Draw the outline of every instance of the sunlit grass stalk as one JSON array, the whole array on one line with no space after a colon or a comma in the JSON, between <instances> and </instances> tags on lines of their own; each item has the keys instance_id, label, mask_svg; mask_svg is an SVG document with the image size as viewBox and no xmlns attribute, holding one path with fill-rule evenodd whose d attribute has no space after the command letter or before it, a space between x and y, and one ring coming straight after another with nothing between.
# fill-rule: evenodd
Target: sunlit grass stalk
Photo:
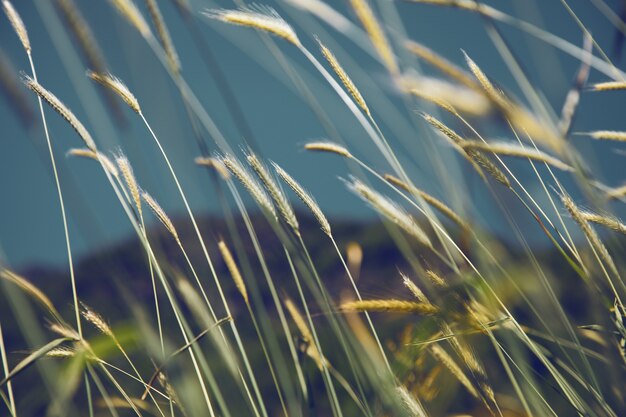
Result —
<instances>
[{"instance_id":1,"label":"sunlit grass stalk","mask_svg":"<svg viewBox=\"0 0 626 417\"><path fill-rule=\"evenodd\" d=\"M254 249L261 266L262 272L268 285L269 290L276 308L278 315L287 343L288 348L294 364L299 385L302 393L307 397L307 387L304 379L304 375L298 359L298 355L291 336L284 311L273 280L270 273L255 230L244 204L232 181L229 179L227 182L229 189L243 218L245 226L253 244Z\"/></svg>"},{"instance_id":2,"label":"sunlit grass stalk","mask_svg":"<svg viewBox=\"0 0 626 417\"><path fill-rule=\"evenodd\" d=\"M111 339L117 348L122 354L125 359L130 365L138 380L142 385L146 385L139 371L111 328L104 320L102 317L90 308L83 304L83 309L82 314L85 319L93 324L100 331ZM164 417L165 416L151 390L149 392L150 397L159 413Z\"/></svg>"},{"instance_id":3,"label":"sunlit grass stalk","mask_svg":"<svg viewBox=\"0 0 626 417\"><path fill-rule=\"evenodd\" d=\"M2 330L2 325L0 322L0 358L2 362L2 366L5 377L9 374L9 370L8 365L6 353L6 348L4 340L4 336ZM17 414L15 402L13 390L13 386L12 381L8 381L6 385L9 399L9 411L13 417L17 417Z\"/></svg>"},{"instance_id":4,"label":"sunlit grass stalk","mask_svg":"<svg viewBox=\"0 0 626 417\"><path fill-rule=\"evenodd\" d=\"M271 360L259 326L255 315L249 300L246 287L240 272L230 250L223 240L218 243L223 256L223 257L239 291L243 298L254 328L266 361L285 417L288 417L289 415L276 374L273 364Z\"/></svg>"},{"instance_id":5,"label":"sunlit grass stalk","mask_svg":"<svg viewBox=\"0 0 626 417\"><path fill-rule=\"evenodd\" d=\"M294 281L296 285L299 297L304 309L308 327L310 330L315 348L321 357L325 359L318 336L313 323L311 314L299 278L288 250L284 248L285 255L288 261ZM328 365L326 360L321 360L320 369L324 378L325 386L330 398L333 412L333 415L339 417L343 416L343 414L337 395L336 391L329 372Z\"/></svg>"}]
</instances>

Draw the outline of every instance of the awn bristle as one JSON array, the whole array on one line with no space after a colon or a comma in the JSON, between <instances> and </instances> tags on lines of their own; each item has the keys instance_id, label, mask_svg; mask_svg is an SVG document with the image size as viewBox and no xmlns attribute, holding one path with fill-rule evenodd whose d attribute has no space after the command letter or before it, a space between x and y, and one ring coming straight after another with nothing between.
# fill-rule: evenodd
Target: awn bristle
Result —
<instances>
[{"instance_id":1,"label":"awn bristle","mask_svg":"<svg viewBox=\"0 0 626 417\"><path fill-rule=\"evenodd\" d=\"M463 149L473 149L492 153L500 155L523 158L527 158L533 160L546 163L564 171L571 171L574 169L560 160L534 148L529 148L521 146L515 143L503 142L492 142L486 143L482 141L474 140L465 140L465 142L461 145Z\"/></svg>"},{"instance_id":2,"label":"awn bristle","mask_svg":"<svg viewBox=\"0 0 626 417\"><path fill-rule=\"evenodd\" d=\"M411 194L417 194L429 204L435 208L463 229L470 230L470 225L466 222L457 214L444 203L440 200L418 188L410 185L390 174L385 174L384 176L385 180Z\"/></svg>"},{"instance_id":3,"label":"awn bristle","mask_svg":"<svg viewBox=\"0 0 626 417\"><path fill-rule=\"evenodd\" d=\"M322 231L330 237L332 236L330 224L318 204L313 198L298 182L279 166L276 163L272 162L274 168L278 175L292 190L309 209L312 213L320 225Z\"/></svg>"},{"instance_id":4,"label":"awn bristle","mask_svg":"<svg viewBox=\"0 0 626 417\"><path fill-rule=\"evenodd\" d=\"M251 153L245 156L249 164L253 169L265 187L265 188L274 202L281 216L288 225L293 229L294 233L299 234L299 224L295 214L291 205L283 191L279 186L274 178L267 168L259 159L255 154Z\"/></svg>"},{"instance_id":5,"label":"awn bristle","mask_svg":"<svg viewBox=\"0 0 626 417\"><path fill-rule=\"evenodd\" d=\"M348 150L344 147L335 143L329 142L313 142L305 144L304 149L312 151L316 151L334 153L344 157L351 158L352 156Z\"/></svg>"},{"instance_id":6,"label":"awn bristle","mask_svg":"<svg viewBox=\"0 0 626 417\"><path fill-rule=\"evenodd\" d=\"M479 395L473 384L471 382L460 367L448 353L442 347L437 344L431 344L429 348L432 355L437 360L447 368L468 391L473 397L479 398Z\"/></svg>"},{"instance_id":7,"label":"awn bristle","mask_svg":"<svg viewBox=\"0 0 626 417\"><path fill-rule=\"evenodd\" d=\"M4 11L9 21L17 35L24 48L26 52L30 54L31 46L29 38L28 33L22 19L12 4L9 0L3 0L3 5Z\"/></svg>"},{"instance_id":8,"label":"awn bristle","mask_svg":"<svg viewBox=\"0 0 626 417\"><path fill-rule=\"evenodd\" d=\"M143 16L138 9L132 0L109 0L112 4L124 18L128 20L128 22L138 30L143 37L147 39L151 36L151 32L149 26Z\"/></svg>"},{"instance_id":9,"label":"awn bristle","mask_svg":"<svg viewBox=\"0 0 626 417\"><path fill-rule=\"evenodd\" d=\"M350 0L351 5L369 37L374 47L390 72L395 75L399 73L399 68L390 44L372 9L366 0Z\"/></svg>"},{"instance_id":10,"label":"awn bristle","mask_svg":"<svg viewBox=\"0 0 626 417\"><path fill-rule=\"evenodd\" d=\"M269 7L256 7L254 8L244 8L237 10L230 10L226 9L220 10L212 10L204 12L207 17L229 23L253 28L267 32L286 40L298 47L301 47L301 43L292 27L273 9Z\"/></svg>"},{"instance_id":11,"label":"awn bristle","mask_svg":"<svg viewBox=\"0 0 626 417\"><path fill-rule=\"evenodd\" d=\"M571 198L564 193L561 197L562 202L572 218L579 226L589 241L591 245L602 259L607 263L612 272L619 276L617 269L614 262L607 249L594 230L589 224L582 214L581 210L577 207Z\"/></svg>"},{"instance_id":12,"label":"awn bristle","mask_svg":"<svg viewBox=\"0 0 626 417\"><path fill-rule=\"evenodd\" d=\"M141 109L136 98L127 87L120 79L109 74L101 74L91 71L87 71L87 76L98 83L114 92L133 110L137 113L141 113Z\"/></svg>"},{"instance_id":13,"label":"awn bristle","mask_svg":"<svg viewBox=\"0 0 626 417\"><path fill-rule=\"evenodd\" d=\"M344 311L375 312L390 312L413 313L424 315L432 315L438 313L439 309L431 304L429 303L408 301L393 299L374 299L372 300L361 300L345 302L340 305L340 309Z\"/></svg>"},{"instance_id":14,"label":"awn bristle","mask_svg":"<svg viewBox=\"0 0 626 417\"><path fill-rule=\"evenodd\" d=\"M179 73L181 68L181 63L178 55L160 10L155 0L144 0L153 23L156 29L159 40L168 59L170 65L174 73Z\"/></svg>"},{"instance_id":15,"label":"awn bristle","mask_svg":"<svg viewBox=\"0 0 626 417\"><path fill-rule=\"evenodd\" d=\"M468 73L437 53L431 49L421 44L414 41L407 41L405 45L408 50L431 65L436 68L449 77L471 89L478 89L479 87L475 81Z\"/></svg>"},{"instance_id":16,"label":"awn bristle","mask_svg":"<svg viewBox=\"0 0 626 417\"><path fill-rule=\"evenodd\" d=\"M28 76L25 76L24 81L28 88L35 92L39 97L45 101L60 115L65 119L78 134L89 149L97 153L97 149L93 139L85 127L71 111L53 94L47 90L41 85L39 83Z\"/></svg>"},{"instance_id":17,"label":"awn bristle","mask_svg":"<svg viewBox=\"0 0 626 417\"><path fill-rule=\"evenodd\" d=\"M322 53L346 89L360 108L369 116L371 115L370 111L363 97L351 79L345 71L333 53L317 38Z\"/></svg>"},{"instance_id":18,"label":"awn bristle","mask_svg":"<svg viewBox=\"0 0 626 417\"><path fill-rule=\"evenodd\" d=\"M226 265L237 288L247 304L249 303L248 293L243 278L230 250L224 241L221 239L218 243L218 246L223 258Z\"/></svg>"},{"instance_id":19,"label":"awn bristle","mask_svg":"<svg viewBox=\"0 0 626 417\"><path fill-rule=\"evenodd\" d=\"M92 309L83 303L81 303L83 308L81 312L83 316L87 321L91 323L101 332L106 335L110 337L114 337L113 333L110 327L102 317Z\"/></svg>"},{"instance_id":20,"label":"awn bristle","mask_svg":"<svg viewBox=\"0 0 626 417\"><path fill-rule=\"evenodd\" d=\"M613 81L609 82L605 82L594 84L591 88L595 91L604 91L625 90L626 88L626 82L622 81Z\"/></svg>"},{"instance_id":21,"label":"awn bristle","mask_svg":"<svg viewBox=\"0 0 626 417\"><path fill-rule=\"evenodd\" d=\"M580 214L586 221L598 224L623 234L626 234L626 225L619 220L615 217L611 215L603 215L582 210L581 209Z\"/></svg>"},{"instance_id":22,"label":"awn bristle","mask_svg":"<svg viewBox=\"0 0 626 417\"><path fill-rule=\"evenodd\" d=\"M589 137L590 135L593 139L602 140L625 141L626 141L626 131L616 131L602 130L598 131L588 132Z\"/></svg>"},{"instance_id":23,"label":"awn bristle","mask_svg":"<svg viewBox=\"0 0 626 417\"><path fill-rule=\"evenodd\" d=\"M431 242L427 235L409 214L399 206L388 198L375 191L356 178L352 178L351 182L348 182L348 187L378 212L410 235L416 238L419 242L428 247L432 246Z\"/></svg>"},{"instance_id":24,"label":"awn bristle","mask_svg":"<svg viewBox=\"0 0 626 417\"><path fill-rule=\"evenodd\" d=\"M136 206L139 216L142 217L142 209L141 200L140 189L137 182L131 165L128 159L125 155L121 154L115 158L118 167L121 172L125 182L130 192Z\"/></svg>"},{"instance_id":25,"label":"awn bristle","mask_svg":"<svg viewBox=\"0 0 626 417\"><path fill-rule=\"evenodd\" d=\"M158 203L146 192L142 192L141 195L143 199L148 205L157 217L171 234L179 244L181 243L177 232L175 228L173 223Z\"/></svg>"},{"instance_id":26,"label":"awn bristle","mask_svg":"<svg viewBox=\"0 0 626 417\"><path fill-rule=\"evenodd\" d=\"M68 151L67 155L75 156L80 157L92 159L98 162L101 162L103 167L108 171L110 175L117 178L119 174L117 167L113 163L107 156L99 152L95 152L89 149L85 148L73 148Z\"/></svg>"},{"instance_id":27,"label":"awn bristle","mask_svg":"<svg viewBox=\"0 0 626 417\"><path fill-rule=\"evenodd\" d=\"M277 220L277 216L275 208L271 200L261 186L241 163L233 155L224 155L218 157L218 160L231 172L233 176L237 178L248 191L260 207L268 212Z\"/></svg>"}]
</instances>

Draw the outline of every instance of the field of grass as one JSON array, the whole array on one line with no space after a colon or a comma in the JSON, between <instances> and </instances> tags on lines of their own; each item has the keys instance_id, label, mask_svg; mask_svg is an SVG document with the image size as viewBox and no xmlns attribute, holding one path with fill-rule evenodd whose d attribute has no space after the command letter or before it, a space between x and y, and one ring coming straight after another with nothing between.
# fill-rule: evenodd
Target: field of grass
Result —
<instances>
[{"instance_id":1,"label":"field of grass","mask_svg":"<svg viewBox=\"0 0 626 417\"><path fill-rule=\"evenodd\" d=\"M136 38L137 55L150 53L168 78L168 87L155 84L153 97L118 78L85 14L89 1L55 0L33 2L54 12L73 55L81 58L79 71L98 88L97 103L65 104L71 90L49 89L42 79L49 68L39 38L31 46L29 2L2 0L5 17L13 32L1 42L21 45L19 62L0 55L0 84L12 112L1 117L20 119L49 171L55 206L40 208L43 220L62 224L63 268L15 268L0 249L0 416L336 416L626 416L626 285L622 277L626 263L626 224L617 216L626 198L619 167L603 167L616 158L594 153L595 144L611 146L617 155L626 139L626 126L597 126L581 115L589 99L614 111L615 98L626 94L626 74L619 67L621 41L626 34L623 10L602 0L592 0L614 38L614 51L593 36L584 18L567 0L556 1L582 39L579 45L502 7L473 0L350 1L282 0L265 6L180 0L100 0ZM281 149L280 158L270 153L254 122L276 111L270 104L251 113L223 63L218 42L244 31L264 49L258 63L290 87L326 134L324 138L295 137L305 155L317 162L312 177L326 182L326 171L339 160L345 195L378 215L365 221L349 211L340 216L309 191L309 185ZM86 187L111 198L123 224L131 236L86 256L76 256L76 241L84 212L75 210L82 178L68 177L65 165L86 163L99 179ZM489 41L479 59L462 50L452 59L411 37L400 10L439 8L442 26L448 13L480 27ZM555 102L507 37L509 29L574 62L566 93ZM206 175L198 186L221 210L210 216L198 207L188 167ZM182 111L185 128L173 141L154 112ZM114 147L76 114L95 114L98 127L105 124L123 145ZM126 152L124 126L129 122L142 132L141 152ZM186 75L191 71L215 82L217 94L208 98ZM218 103L238 132L230 135L210 110ZM207 66L189 70L182 58L192 50ZM182 145L194 147L197 157L179 165ZM152 98L170 86L175 102L160 102ZM194 39L183 50L172 26ZM492 76L495 61L507 70L505 80ZM3 247L20 237L0 231ZM97 241L96 224L79 231ZM174 199L181 210L174 215L164 208ZM292 114L283 114L283 123L293 129ZM272 90L256 86L270 102ZM22 198L2 190L5 200Z\"/></svg>"}]
</instances>

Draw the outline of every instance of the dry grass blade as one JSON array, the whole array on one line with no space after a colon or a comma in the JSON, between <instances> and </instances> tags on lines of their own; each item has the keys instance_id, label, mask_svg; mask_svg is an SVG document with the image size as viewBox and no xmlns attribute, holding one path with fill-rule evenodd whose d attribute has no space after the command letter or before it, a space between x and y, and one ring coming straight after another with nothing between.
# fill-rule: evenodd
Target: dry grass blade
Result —
<instances>
[{"instance_id":1,"label":"dry grass blade","mask_svg":"<svg viewBox=\"0 0 626 417\"><path fill-rule=\"evenodd\" d=\"M411 186L398 178L390 174L385 174L384 176L385 180L411 194L417 194L422 198L430 205L435 208L463 229L468 230L470 229L470 225L444 203L440 200L425 192L417 187Z\"/></svg>"},{"instance_id":2,"label":"dry grass blade","mask_svg":"<svg viewBox=\"0 0 626 417\"><path fill-rule=\"evenodd\" d=\"M349 188L383 216L395 224L410 235L416 238L419 242L428 247L432 247L431 241L423 230L407 212L391 200L375 191L356 178L352 178L348 184Z\"/></svg>"},{"instance_id":3,"label":"dry grass blade","mask_svg":"<svg viewBox=\"0 0 626 417\"><path fill-rule=\"evenodd\" d=\"M335 143L329 142L312 142L305 144L304 149L312 151L326 152L333 153L349 158L353 157L348 150L344 147Z\"/></svg>"},{"instance_id":4,"label":"dry grass blade","mask_svg":"<svg viewBox=\"0 0 626 417\"><path fill-rule=\"evenodd\" d=\"M607 249L598 236L588 223L582 214L582 212L568 195L564 194L561 197L562 202L572 218L579 226L589 241L592 247L597 251L599 256L604 260L611 270L617 277L619 274L615 264Z\"/></svg>"},{"instance_id":5,"label":"dry grass blade","mask_svg":"<svg viewBox=\"0 0 626 417\"><path fill-rule=\"evenodd\" d=\"M237 288L247 305L249 301L246 287L243 278L230 250L224 241L220 240L218 243L218 246L223 258L226 265Z\"/></svg>"},{"instance_id":6,"label":"dry grass blade","mask_svg":"<svg viewBox=\"0 0 626 417\"><path fill-rule=\"evenodd\" d=\"M30 354L24 359L17 364L0 382L0 388L20 373L35 363L39 359L46 356L48 352L56 348L63 343L67 342L69 339L64 337L53 340Z\"/></svg>"},{"instance_id":7,"label":"dry grass blade","mask_svg":"<svg viewBox=\"0 0 626 417\"><path fill-rule=\"evenodd\" d=\"M142 192L141 196L143 199L161 222L171 234L180 245L179 236L175 228L173 223L158 203L146 192Z\"/></svg>"},{"instance_id":8,"label":"dry grass blade","mask_svg":"<svg viewBox=\"0 0 626 417\"><path fill-rule=\"evenodd\" d=\"M318 222L323 232L330 236L332 236L330 224L319 206L313 198L298 182L279 166L276 163L272 162L272 164L279 177L285 182L300 199L311 211Z\"/></svg>"},{"instance_id":9,"label":"dry grass blade","mask_svg":"<svg viewBox=\"0 0 626 417\"><path fill-rule=\"evenodd\" d=\"M278 185L275 180L266 167L255 154L251 153L245 156L249 164L253 169L265 187L265 188L274 202L281 216L288 225L293 229L294 233L299 234L299 226L298 221L291 205L282 190Z\"/></svg>"},{"instance_id":10,"label":"dry grass blade","mask_svg":"<svg viewBox=\"0 0 626 417\"><path fill-rule=\"evenodd\" d=\"M197 165L204 166L208 168L214 169L224 180L228 180L230 178L230 174L228 170L220 160L216 158L212 157L197 157L194 161Z\"/></svg>"},{"instance_id":11,"label":"dry grass blade","mask_svg":"<svg viewBox=\"0 0 626 417\"><path fill-rule=\"evenodd\" d=\"M109 0L111 3L126 20L133 26L137 29L144 38L149 38L151 34L150 28L142 15L132 0Z\"/></svg>"},{"instance_id":12,"label":"dry grass blade","mask_svg":"<svg viewBox=\"0 0 626 417\"><path fill-rule=\"evenodd\" d=\"M594 139L599 140L607 140L618 141L622 142L626 141L626 131L618 131L602 130L590 132L586 134Z\"/></svg>"},{"instance_id":13,"label":"dry grass blade","mask_svg":"<svg viewBox=\"0 0 626 417\"><path fill-rule=\"evenodd\" d=\"M296 46L300 47L301 43L292 27L273 9L269 7L258 7L244 8L237 10L209 10L203 13L208 17L228 23L253 28L267 32L284 39L288 41Z\"/></svg>"},{"instance_id":14,"label":"dry grass blade","mask_svg":"<svg viewBox=\"0 0 626 417\"><path fill-rule=\"evenodd\" d=\"M49 298L41 290L31 283L25 278L7 269L2 269L0 272L0 278L4 279L16 285L31 297L36 300L46 308L55 319L60 320L60 315Z\"/></svg>"},{"instance_id":15,"label":"dry grass blade","mask_svg":"<svg viewBox=\"0 0 626 417\"><path fill-rule=\"evenodd\" d=\"M369 116L371 113L363 97L351 79L345 71L333 53L317 39L322 53L325 58L346 89L360 108Z\"/></svg>"},{"instance_id":16,"label":"dry grass blade","mask_svg":"<svg viewBox=\"0 0 626 417\"><path fill-rule=\"evenodd\" d=\"M92 71L88 71L87 76L98 83L114 92L116 94L133 110L137 113L141 113L141 109L137 100L124 83L119 79L109 74L100 74Z\"/></svg>"},{"instance_id":17,"label":"dry grass blade","mask_svg":"<svg viewBox=\"0 0 626 417\"><path fill-rule=\"evenodd\" d=\"M623 197L626 196L626 185L624 185L617 187L613 188L608 191L607 192L607 197L610 199L618 199Z\"/></svg>"},{"instance_id":18,"label":"dry grass blade","mask_svg":"<svg viewBox=\"0 0 626 417\"><path fill-rule=\"evenodd\" d=\"M113 163L107 156L99 152L95 152L89 149L85 148L73 148L68 151L67 155L91 159L102 163L103 167L114 177L118 177L119 173L116 166Z\"/></svg>"},{"instance_id":19,"label":"dry grass blade","mask_svg":"<svg viewBox=\"0 0 626 417\"><path fill-rule=\"evenodd\" d=\"M606 214L604 215L587 211L581 210L580 214L586 221L598 224L620 233L626 234L626 225L614 216Z\"/></svg>"},{"instance_id":20,"label":"dry grass blade","mask_svg":"<svg viewBox=\"0 0 626 417\"><path fill-rule=\"evenodd\" d=\"M140 189L137 182L131 165L127 157L120 153L115 159L116 163L129 190L135 204L138 213L141 218L142 215L142 207L141 200Z\"/></svg>"},{"instance_id":21,"label":"dry grass blade","mask_svg":"<svg viewBox=\"0 0 626 417\"><path fill-rule=\"evenodd\" d=\"M361 300L345 302L340 305L340 309L344 311L375 312L386 312L413 313L423 315L432 315L439 312L438 308L429 303L417 302L394 299L375 299L370 300Z\"/></svg>"},{"instance_id":22,"label":"dry grass blade","mask_svg":"<svg viewBox=\"0 0 626 417\"><path fill-rule=\"evenodd\" d=\"M29 76L25 76L24 81L28 88L34 92L53 108L56 112L64 118L78 134L88 148L94 152L97 152L96 145L91 136L84 126L72 112L54 95Z\"/></svg>"},{"instance_id":23,"label":"dry grass blade","mask_svg":"<svg viewBox=\"0 0 626 417\"><path fill-rule=\"evenodd\" d=\"M55 358L63 358L74 357L77 353L75 349L70 347L65 347L61 347L55 348L47 352L46 357Z\"/></svg>"},{"instance_id":24,"label":"dry grass blade","mask_svg":"<svg viewBox=\"0 0 626 417\"><path fill-rule=\"evenodd\" d=\"M478 89L479 87L474 79L465 71L437 53L429 48L421 44L414 41L407 41L405 45L409 51L430 64L449 77L471 89Z\"/></svg>"},{"instance_id":25,"label":"dry grass blade","mask_svg":"<svg viewBox=\"0 0 626 417\"><path fill-rule=\"evenodd\" d=\"M438 6L448 7L452 7L472 11L480 11L482 4L473 0L407 0L414 3L428 4Z\"/></svg>"},{"instance_id":26,"label":"dry grass blade","mask_svg":"<svg viewBox=\"0 0 626 417\"><path fill-rule=\"evenodd\" d=\"M626 90L626 82L622 81L609 81L611 82L607 82L597 83L591 86L592 91L607 91Z\"/></svg>"},{"instance_id":27,"label":"dry grass blade","mask_svg":"<svg viewBox=\"0 0 626 417\"><path fill-rule=\"evenodd\" d=\"M77 341L82 340L81 336L75 330L64 324L58 323L53 323L49 325L49 329L53 332L70 340Z\"/></svg>"},{"instance_id":28,"label":"dry grass blade","mask_svg":"<svg viewBox=\"0 0 626 417\"><path fill-rule=\"evenodd\" d=\"M314 338L304 318L297 307L289 297L284 302L286 308L299 331L302 339L306 346L306 352L313 360L317 365L321 370L323 367L324 360L314 343Z\"/></svg>"},{"instance_id":29,"label":"dry grass blade","mask_svg":"<svg viewBox=\"0 0 626 417\"><path fill-rule=\"evenodd\" d=\"M458 112L468 114L475 117L484 116L492 110L491 102L482 93L457 84L440 79L422 76L405 76L397 80L397 84L406 92L416 97L436 105L450 113L458 117Z\"/></svg>"},{"instance_id":30,"label":"dry grass blade","mask_svg":"<svg viewBox=\"0 0 626 417\"><path fill-rule=\"evenodd\" d=\"M31 49L31 46L29 38L28 33L22 19L12 4L9 0L3 0L3 8L6 15L9 21L17 35L24 48L27 53L30 53Z\"/></svg>"},{"instance_id":31,"label":"dry grass blade","mask_svg":"<svg viewBox=\"0 0 626 417\"><path fill-rule=\"evenodd\" d=\"M514 157L525 158L540 162L544 162L554 167L564 171L571 171L574 169L560 160L534 148L526 148L515 143L505 142L492 142L486 143L482 141L474 140L466 140L462 145L462 149L473 149L492 153L502 155Z\"/></svg>"},{"instance_id":32,"label":"dry grass blade","mask_svg":"<svg viewBox=\"0 0 626 417\"><path fill-rule=\"evenodd\" d=\"M260 207L277 219L277 216L275 208L267 194L260 185L242 164L233 155L225 155L217 158L248 191Z\"/></svg>"},{"instance_id":33,"label":"dry grass blade","mask_svg":"<svg viewBox=\"0 0 626 417\"><path fill-rule=\"evenodd\" d=\"M394 75L399 73L399 68L394 54L390 44L385 34L367 0L350 0L352 7L364 28L379 56L380 56L388 70Z\"/></svg>"},{"instance_id":34,"label":"dry grass blade","mask_svg":"<svg viewBox=\"0 0 626 417\"><path fill-rule=\"evenodd\" d=\"M180 73L181 65L180 60L160 10L156 1L157 0L144 0L153 23L156 29L157 35L162 46L165 52L172 70L176 73Z\"/></svg>"}]
</instances>

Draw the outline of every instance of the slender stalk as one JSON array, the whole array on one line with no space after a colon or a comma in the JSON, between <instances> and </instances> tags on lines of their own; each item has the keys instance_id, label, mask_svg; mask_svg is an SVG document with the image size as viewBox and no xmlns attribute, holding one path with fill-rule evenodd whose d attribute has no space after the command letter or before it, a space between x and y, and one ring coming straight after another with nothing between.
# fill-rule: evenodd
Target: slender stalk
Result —
<instances>
[{"instance_id":1,"label":"slender stalk","mask_svg":"<svg viewBox=\"0 0 626 417\"><path fill-rule=\"evenodd\" d=\"M8 362L7 363L6 348L4 342L4 338L2 330L2 326L0 323L0 356L2 363L3 371L6 377L9 373ZM13 417L17 417L17 415L12 385L12 381L9 380L6 385L9 399L10 412Z\"/></svg>"}]
</instances>

